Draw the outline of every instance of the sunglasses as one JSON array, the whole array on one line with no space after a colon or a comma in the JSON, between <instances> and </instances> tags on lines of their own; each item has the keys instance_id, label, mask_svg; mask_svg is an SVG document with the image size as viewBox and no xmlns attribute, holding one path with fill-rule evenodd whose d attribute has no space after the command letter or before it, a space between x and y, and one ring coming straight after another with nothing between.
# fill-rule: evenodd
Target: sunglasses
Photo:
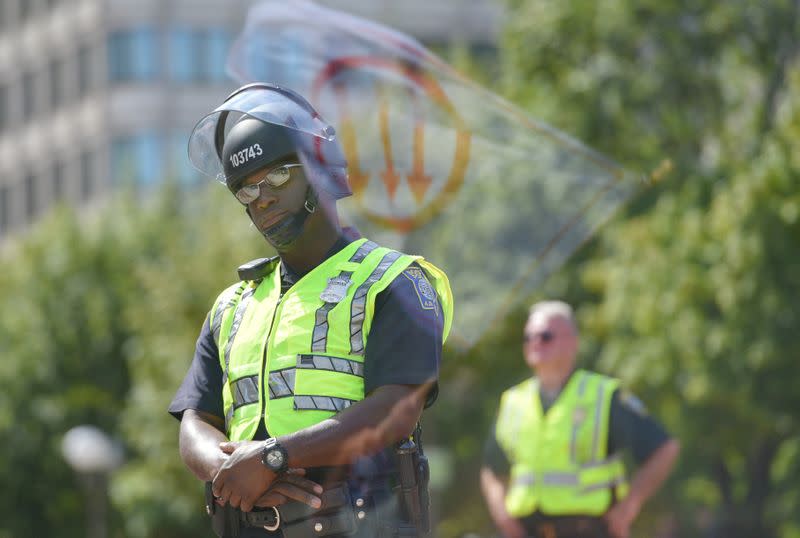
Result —
<instances>
[{"instance_id":1,"label":"sunglasses","mask_svg":"<svg viewBox=\"0 0 800 538\"><path fill-rule=\"evenodd\" d=\"M524 334L524 342L527 343L534 341L539 340L543 343L548 343L555 338L555 334L552 331L547 330L536 333L528 333Z\"/></svg>"},{"instance_id":2,"label":"sunglasses","mask_svg":"<svg viewBox=\"0 0 800 538\"><path fill-rule=\"evenodd\" d=\"M239 202L246 205L258 199L260 195L262 185L266 183L269 187L278 188L286 184L291 178L291 168L302 167L302 164L285 164L272 169L267 172L264 179L256 183L245 185L236 191L235 196Z\"/></svg>"}]
</instances>

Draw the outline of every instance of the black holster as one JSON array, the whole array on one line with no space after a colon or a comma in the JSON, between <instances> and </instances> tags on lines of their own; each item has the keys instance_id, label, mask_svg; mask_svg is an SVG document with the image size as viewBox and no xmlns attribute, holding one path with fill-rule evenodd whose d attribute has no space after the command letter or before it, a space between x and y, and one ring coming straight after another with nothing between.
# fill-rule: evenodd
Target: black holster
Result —
<instances>
[{"instance_id":1,"label":"black holster","mask_svg":"<svg viewBox=\"0 0 800 538\"><path fill-rule=\"evenodd\" d=\"M206 482L205 487L205 496L206 510L211 519L212 529L216 536L220 538L238 538L240 534L240 524L238 511L229 505L219 506L214 499L211 482Z\"/></svg>"},{"instance_id":2,"label":"black holster","mask_svg":"<svg viewBox=\"0 0 800 538\"><path fill-rule=\"evenodd\" d=\"M430 531L430 498L428 490L428 485L430 473L427 459L421 451L419 442L415 442L415 438L419 439L419 427L414 435L410 438L397 445L395 451L399 475L398 493L401 507L407 520L415 529L419 535L427 535Z\"/></svg>"}]
</instances>

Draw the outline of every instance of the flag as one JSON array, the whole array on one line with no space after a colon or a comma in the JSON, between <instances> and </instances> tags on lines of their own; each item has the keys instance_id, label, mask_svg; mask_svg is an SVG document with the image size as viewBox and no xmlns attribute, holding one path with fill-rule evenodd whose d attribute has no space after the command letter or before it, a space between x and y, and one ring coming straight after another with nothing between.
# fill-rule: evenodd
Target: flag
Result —
<instances>
[{"instance_id":1,"label":"flag","mask_svg":"<svg viewBox=\"0 0 800 538\"><path fill-rule=\"evenodd\" d=\"M410 36L380 24L303 0L262 2L253 6L228 58L228 72L240 83L264 81L286 86L304 95L334 128L347 157L353 196L339 203L345 220L374 240L406 252L420 254L447 272L455 297L456 314L450 340L467 349L591 237L637 189L643 179L576 140L525 113L497 95L468 80Z\"/></svg>"}]
</instances>

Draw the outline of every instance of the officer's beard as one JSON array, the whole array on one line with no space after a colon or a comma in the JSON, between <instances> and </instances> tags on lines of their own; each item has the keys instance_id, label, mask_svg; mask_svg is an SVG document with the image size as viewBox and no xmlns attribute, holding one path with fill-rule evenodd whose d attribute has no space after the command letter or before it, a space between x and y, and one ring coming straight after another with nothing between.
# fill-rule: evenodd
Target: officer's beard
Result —
<instances>
[{"instance_id":1,"label":"officer's beard","mask_svg":"<svg viewBox=\"0 0 800 538\"><path fill-rule=\"evenodd\" d=\"M299 238L303 231L307 218L316 210L317 202L316 196L309 186L303 207L297 211L287 216L268 228L260 231L267 241L279 252L285 252Z\"/></svg>"}]
</instances>

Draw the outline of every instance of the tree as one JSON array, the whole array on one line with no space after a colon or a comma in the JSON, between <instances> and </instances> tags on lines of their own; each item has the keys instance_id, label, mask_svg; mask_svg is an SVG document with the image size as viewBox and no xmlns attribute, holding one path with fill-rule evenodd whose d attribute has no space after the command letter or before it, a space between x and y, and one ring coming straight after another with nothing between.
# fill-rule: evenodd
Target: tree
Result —
<instances>
[{"instance_id":1,"label":"tree","mask_svg":"<svg viewBox=\"0 0 800 538\"><path fill-rule=\"evenodd\" d=\"M539 0L507 0L508 16L500 53L505 94L538 117L637 170L648 172L668 158L673 170L665 181L643 192L609 228L544 285L536 296L560 296L577 305L583 332L583 363L621 377L684 442L684 455L676 476L663 496L670 504L661 510L654 502L643 518L651 533L657 518L678 516L679 536L788 536L798 528L797 516L789 509L798 500L787 486L800 472L791 361L796 355L794 303L798 300L797 158L796 75L799 31L798 2L667 2L621 0L546 2ZM487 426L500 391L522 375L515 322L521 327L523 312L448 373L461 380L457 393L487 398L479 405L442 390L439 408L452 412L438 420L455 424L470 414L472 429ZM443 526L450 535L480 526L471 495L461 506L452 506ZM463 431L455 437L460 440L462 470L472 469L480 451ZM453 490L464 491L466 482L459 477Z\"/></svg>"},{"instance_id":2,"label":"tree","mask_svg":"<svg viewBox=\"0 0 800 538\"><path fill-rule=\"evenodd\" d=\"M231 225L236 204L220 203L221 190L199 195L166 187L145 204L131 194L111 203L96 214L80 218L65 208L49 216L8 250L0 261L0 293L9 306L0 313L0 388L0 430L8 441L0 449L2 482L17 498L0 509L0 536L35 536L44 528L59 528L59 536L86 536L81 496L76 494L76 480L60 453L61 436L72 426L89 422L102 428L126 446L126 463L111 479L114 536L190 536L211 535L203 507L202 488L180 462L177 444L178 423L165 411L189 364L194 343L215 291L235 280L238 262L255 257L259 242L242 240L248 234L247 221L241 217L241 226Z\"/></svg>"},{"instance_id":3,"label":"tree","mask_svg":"<svg viewBox=\"0 0 800 538\"><path fill-rule=\"evenodd\" d=\"M600 352L599 367L630 382L684 440L686 456L674 485L673 500L685 508L682 537L699 525L720 536L775 536L797 526L796 516L784 511L793 496L782 491L784 481L797 476L797 430L792 418L791 361L798 346L791 328L797 293L797 158L796 82L788 83L797 70L799 5L795 2L752 3L585 1L550 3L531 0L513 0L504 49L509 94L552 123L638 169L649 170L663 157L671 158L675 169L669 180L639 198L615 227L570 269L584 286L572 295L598 304L583 309L591 350ZM697 503L716 514L713 525L697 524Z\"/></svg>"}]
</instances>

